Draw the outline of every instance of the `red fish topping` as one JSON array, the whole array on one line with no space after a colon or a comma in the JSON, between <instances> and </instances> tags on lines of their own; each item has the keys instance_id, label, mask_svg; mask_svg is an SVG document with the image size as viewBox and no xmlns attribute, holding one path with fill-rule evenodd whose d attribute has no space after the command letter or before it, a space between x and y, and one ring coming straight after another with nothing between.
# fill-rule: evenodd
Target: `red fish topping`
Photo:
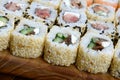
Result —
<instances>
[{"instance_id":1,"label":"red fish topping","mask_svg":"<svg viewBox=\"0 0 120 80\"><path fill-rule=\"evenodd\" d=\"M63 20L69 23L74 23L78 21L79 19L79 17L73 14L69 13L65 14L64 13Z\"/></svg>"},{"instance_id":2,"label":"red fish topping","mask_svg":"<svg viewBox=\"0 0 120 80\"><path fill-rule=\"evenodd\" d=\"M9 2L11 3L6 3L4 6L5 8L11 11L12 11L16 12L14 11L19 10L22 8L18 5L16 4L18 3Z\"/></svg>"},{"instance_id":3,"label":"red fish topping","mask_svg":"<svg viewBox=\"0 0 120 80\"><path fill-rule=\"evenodd\" d=\"M97 24L91 24L93 28L94 28L98 30L103 30L110 29L108 27L103 25L99 23L95 23Z\"/></svg>"},{"instance_id":4,"label":"red fish topping","mask_svg":"<svg viewBox=\"0 0 120 80\"><path fill-rule=\"evenodd\" d=\"M50 10L48 9L44 9L36 8L35 10L35 14L39 17L45 19L50 17Z\"/></svg>"}]
</instances>

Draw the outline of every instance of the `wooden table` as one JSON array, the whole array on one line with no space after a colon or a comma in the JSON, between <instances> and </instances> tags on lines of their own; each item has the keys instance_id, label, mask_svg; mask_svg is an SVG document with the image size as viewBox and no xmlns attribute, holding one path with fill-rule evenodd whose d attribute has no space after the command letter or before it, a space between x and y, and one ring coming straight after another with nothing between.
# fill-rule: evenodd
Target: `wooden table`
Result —
<instances>
[{"instance_id":1,"label":"wooden table","mask_svg":"<svg viewBox=\"0 0 120 80\"><path fill-rule=\"evenodd\" d=\"M119 80L112 77L112 76L107 73L105 74L92 74L82 71L78 71L76 67L73 65L69 66L71 67L66 67L54 66L50 64L49 64L42 59L43 58L31 59L26 59L13 56L10 54L9 50L5 50L5 51L0 52L0 71L1 73L5 73L10 74L16 76L23 77L36 80L67 80L65 79L72 80Z\"/></svg>"}]
</instances>

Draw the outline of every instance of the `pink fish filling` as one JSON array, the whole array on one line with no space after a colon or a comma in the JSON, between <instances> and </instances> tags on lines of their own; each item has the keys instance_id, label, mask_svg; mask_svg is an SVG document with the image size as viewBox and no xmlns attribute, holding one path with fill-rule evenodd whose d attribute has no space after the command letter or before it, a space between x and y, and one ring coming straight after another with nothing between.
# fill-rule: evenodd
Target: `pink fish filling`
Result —
<instances>
[{"instance_id":1,"label":"pink fish filling","mask_svg":"<svg viewBox=\"0 0 120 80\"><path fill-rule=\"evenodd\" d=\"M21 8L17 3L11 2L10 3L6 3L4 6L5 8L11 11L15 12L16 10L20 10Z\"/></svg>"},{"instance_id":2,"label":"pink fish filling","mask_svg":"<svg viewBox=\"0 0 120 80\"><path fill-rule=\"evenodd\" d=\"M106 30L110 28L99 23L95 23L97 24L91 24L93 28L97 29L98 30Z\"/></svg>"},{"instance_id":3,"label":"pink fish filling","mask_svg":"<svg viewBox=\"0 0 120 80\"><path fill-rule=\"evenodd\" d=\"M48 9L44 9L36 8L35 10L35 14L39 17L45 19L49 18L50 16L50 10Z\"/></svg>"},{"instance_id":4,"label":"pink fish filling","mask_svg":"<svg viewBox=\"0 0 120 80\"><path fill-rule=\"evenodd\" d=\"M75 15L69 13L67 14L66 14L63 16L63 20L66 22L70 23L74 23L78 21L79 21L79 17L78 17Z\"/></svg>"}]
</instances>

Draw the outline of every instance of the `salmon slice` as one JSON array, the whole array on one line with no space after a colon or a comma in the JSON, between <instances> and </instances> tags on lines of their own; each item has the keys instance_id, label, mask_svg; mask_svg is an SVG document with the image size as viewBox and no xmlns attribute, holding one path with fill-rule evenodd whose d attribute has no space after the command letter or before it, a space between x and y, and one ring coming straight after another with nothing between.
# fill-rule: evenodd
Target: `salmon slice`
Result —
<instances>
[{"instance_id":1,"label":"salmon slice","mask_svg":"<svg viewBox=\"0 0 120 80\"><path fill-rule=\"evenodd\" d=\"M75 8L79 8L79 9L83 7L80 0L71 0L71 5L77 7Z\"/></svg>"},{"instance_id":2,"label":"salmon slice","mask_svg":"<svg viewBox=\"0 0 120 80\"><path fill-rule=\"evenodd\" d=\"M108 6L112 6L113 8L117 9L118 4L118 0L114 1L116 0L94 0L94 3L103 4Z\"/></svg>"},{"instance_id":3,"label":"salmon slice","mask_svg":"<svg viewBox=\"0 0 120 80\"><path fill-rule=\"evenodd\" d=\"M105 30L110 29L108 27L103 25L99 23L95 23L97 24L91 24L94 29L101 30Z\"/></svg>"},{"instance_id":4,"label":"salmon slice","mask_svg":"<svg viewBox=\"0 0 120 80\"><path fill-rule=\"evenodd\" d=\"M4 6L5 8L11 11L15 11L14 12L17 10L20 10L21 8L17 3L9 2L11 3L6 3Z\"/></svg>"},{"instance_id":5,"label":"salmon slice","mask_svg":"<svg viewBox=\"0 0 120 80\"><path fill-rule=\"evenodd\" d=\"M70 23L74 23L78 21L79 21L79 17L74 14L70 13L66 13L65 15L64 13L63 19L64 21Z\"/></svg>"},{"instance_id":6,"label":"salmon slice","mask_svg":"<svg viewBox=\"0 0 120 80\"><path fill-rule=\"evenodd\" d=\"M45 19L50 17L50 10L48 9L44 9L36 8L35 10L35 14L39 17Z\"/></svg>"},{"instance_id":7,"label":"salmon slice","mask_svg":"<svg viewBox=\"0 0 120 80\"><path fill-rule=\"evenodd\" d=\"M109 13L109 10L106 8L102 6L98 5L97 5L93 7L93 9L95 12L96 13L100 11L107 13Z\"/></svg>"},{"instance_id":8,"label":"salmon slice","mask_svg":"<svg viewBox=\"0 0 120 80\"><path fill-rule=\"evenodd\" d=\"M93 0L86 0L87 2L87 6L90 6L93 2Z\"/></svg>"}]
</instances>

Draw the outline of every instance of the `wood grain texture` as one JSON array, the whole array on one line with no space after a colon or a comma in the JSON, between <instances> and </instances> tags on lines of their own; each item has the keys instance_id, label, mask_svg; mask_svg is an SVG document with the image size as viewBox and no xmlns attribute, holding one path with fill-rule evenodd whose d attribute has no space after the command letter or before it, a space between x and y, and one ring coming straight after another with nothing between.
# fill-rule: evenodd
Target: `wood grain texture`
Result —
<instances>
[{"instance_id":1,"label":"wood grain texture","mask_svg":"<svg viewBox=\"0 0 120 80\"><path fill-rule=\"evenodd\" d=\"M25 59L13 56L12 56L8 50L6 50L1 52L0 53L0 72L14 75L28 78L36 80L117 80L107 73L105 74L92 74L82 71L78 71L74 65L72 65L69 67L65 67L55 66L51 65L46 62L41 58L33 59Z\"/></svg>"}]
</instances>

